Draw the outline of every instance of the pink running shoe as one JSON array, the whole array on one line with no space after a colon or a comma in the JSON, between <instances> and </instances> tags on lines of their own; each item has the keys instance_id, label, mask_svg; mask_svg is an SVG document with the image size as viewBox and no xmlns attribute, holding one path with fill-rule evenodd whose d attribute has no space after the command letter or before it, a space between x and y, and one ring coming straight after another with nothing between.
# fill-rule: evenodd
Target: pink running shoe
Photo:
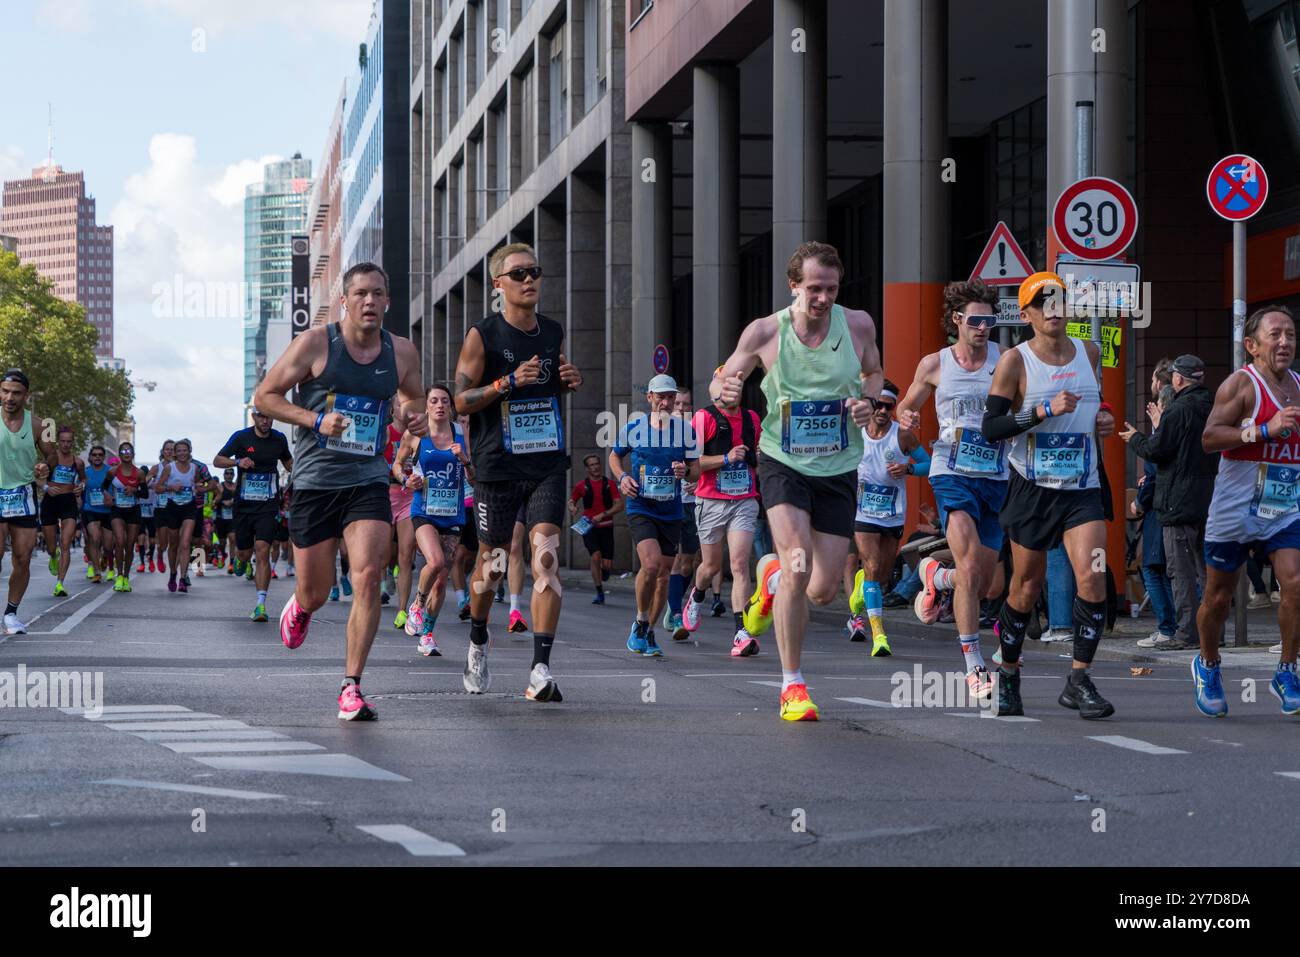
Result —
<instances>
[{"instance_id":1,"label":"pink running shoe","mask_svg":"<svg viewBox=\"0 0 1300 957\"><path fill-rule=\"evenodd\" d=\"M926 557L920 563L917 570L922 583L922 590L917 594L914 604L914 610L918 619L924 624L933 624L938 620L940 609L939 592L934 585L935 574L943 567L936 559Z\"/></svg>"},{"instance_id":2,"label":"pink running shoe","mask_svg":"<svg viewBox=\"0 0 1300 957\"><path fill-rule=\"evenodd\" d=\"M404 625L405 632L408 636L417 637L423 632L424 612L423 605L418 601L412 601L407 610L407 619Z\"/></svg>"},{"instance_id":3,"label":"pink running shoe","mask_svg":"<svg viewBox=\"0 0 1300 957\"><path fill-rule=\"evenodd\" d=\"M511 611L509 618L508 632L513 633L522 633L528 631L528 626L521 613L517 611Z\"/></svg>"},{"instance_id":4,"label":"pink running shoe","mask_svg":"<svg viewBox=\"0 0 1300 957\"><path fill-rule=\"evenodd\" d=\"M733 645L730 653L732 657L747 657L756 655L759 651L759 642L742 627L736 633L733 639Z\"/></svg>"},{"instance_id":5,"label":"pink running shoe","mask_svg":"<svg viewBox=\"0 0 1300 957\"><path fill-rule=\"evenodd\" d=\"M682 610L682 625L687 632L694 632L699 628L700 612L700 605L693 599L693 586L688 588Z\"/></svg>"},{"instance_id":6,"label":"pink running shoe","mask_svg":"<svg viewBox=\"0 0 1300 957\"><path fill-rule=\"evenodd\" d=\"M356 684L347 684L342 690L339 696L339 709L338 718L344 720L354 720L371 721L377 719L377 713L365 700Z\"/></svg>"},{"instance_id":7,"label":"pink running shoe","mask_svg":"<svg viewBox=\"0 0 1300 957\"><path fill-rule=\"evenodd\" d=\"M301 645L306 638L309 624L311 619L311 614L302 610L296 600L296 595L291 595L283 609L280 618L280 631L282 640L285 646L290 649L295 649Z\"/></svg>"}]
</instances>

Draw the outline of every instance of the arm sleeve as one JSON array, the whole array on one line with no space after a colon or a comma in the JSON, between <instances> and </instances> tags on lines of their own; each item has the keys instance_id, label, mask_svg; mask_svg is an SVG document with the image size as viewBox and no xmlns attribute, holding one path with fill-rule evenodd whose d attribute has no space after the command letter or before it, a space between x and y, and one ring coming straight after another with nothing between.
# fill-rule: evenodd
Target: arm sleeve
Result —
<instances>
[{"instance_id":1,"label":"arm sleeve","mask_svg":"<svg viewBox=\"0 0 1300 957\"><path fill-rule=\"evenodd\" d=\"M981 432L985 438L994 441L1007 439L1030 430L1038 423L1033 405L1027 406L1016 413L1011 413L1011 400L1002 396L990 395L986 401L986 409L982 423Z\"/></svg>"},{"instance_id":2,"label":"arm sleeve","mask_svg":"<svg viewBox=\"0 0 1300 957\"><path fill-rule=\"evenodd\" d=\"M925 448L923 444L918 444L916 448L909 454L912 460L913 468L913 474L919 476L928 476L931 464L931 456Z\"/></svg>"}]
</instances>

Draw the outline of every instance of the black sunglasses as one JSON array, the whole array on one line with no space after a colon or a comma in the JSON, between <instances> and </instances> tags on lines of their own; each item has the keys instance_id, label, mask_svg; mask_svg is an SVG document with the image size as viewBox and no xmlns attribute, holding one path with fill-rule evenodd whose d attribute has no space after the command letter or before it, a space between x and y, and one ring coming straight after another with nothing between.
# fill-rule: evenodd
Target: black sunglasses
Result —
<instances>
[{"instance_id":1,"label":"black sunglasses","mask_svg":"<svg viewBox=\"0 0 1300 957\"><path fill-rule=\"evenodd\" d=\"M523 282L526 277L536 280L541 278L543 269L539 266L521 267L509 271L503 274L515 282Z\"/></svg>"},{"instance_id":2,"label":"black sunglasses","mask_svg":"<svg viewBox=\"0 0 1300 957\"><path fill-rule=\"evenodd\" d=\"M895 402L880 401L878 398L875 402L875 409L888 411L894 409L896 404Z\"/></svg>"},{"instance_id":3,"label":"black sunglasses","mask_svg":"<svg viewBox=\"0 0 1300 957\"><path fill-rule=\"evenodd\" d=\"M992 327L996 322L996 316L991 314L980 314L958 313L967 325L977 328L985 328Z\"/></svg>"}]
</instances>

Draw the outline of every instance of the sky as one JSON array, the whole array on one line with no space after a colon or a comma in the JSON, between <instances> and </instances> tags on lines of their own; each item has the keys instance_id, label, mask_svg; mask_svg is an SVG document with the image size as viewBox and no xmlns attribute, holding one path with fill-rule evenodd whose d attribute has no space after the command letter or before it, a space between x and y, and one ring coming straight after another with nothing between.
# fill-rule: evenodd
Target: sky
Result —
<instances>
[{"instance_id":1,"label":"sky","mask_svg":"<svg viewBox=\"0 0 1300 957\"><path fill-rule=\"evenodd\" d=\"M242 298L222 295L243 280L243 197L246 184L260 180L262 164L300 152L317 168L344 79L353 72L372 7L371 0L4 0L0 47L4 93L0 98L0 180L26 177L46 160L49 107L53 108L54 158L66 171L84 170L88 192L96 198L98 222L115 226L115 354L124 359L133 380L156 382L154 392L136 387L136 440L141 462L153 462L164 438L190 437L199 460L208 461L242 423ZM170 309L178 283L181 293L205 290L203 309Z\"/></svg>"}]
</instances>

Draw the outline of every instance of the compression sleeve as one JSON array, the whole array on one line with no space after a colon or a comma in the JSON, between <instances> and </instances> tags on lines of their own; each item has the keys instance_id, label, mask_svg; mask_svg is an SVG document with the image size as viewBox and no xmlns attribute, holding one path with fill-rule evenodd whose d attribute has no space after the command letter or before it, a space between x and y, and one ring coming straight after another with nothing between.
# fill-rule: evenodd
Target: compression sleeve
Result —
<instances>
[{"instance_id":1,"label":"compression sleeve","mask_svg":"<svg viewBox=\"0 0 1300 957\"><path fill-rule=\"evenodd\" d=\"M1029 405L1016 413L1011 413L1011 400L1003 396L989 395L986 401L986 409L981 428L984 438L993 441L1008 439L1032 429L1038 422L1035 408Z\"/></svg>"},{"instance_id":2,"label":"compression sleeve","mask_svg":"<svg viewBox=\"0 0 1300 957\"><path fill-rule=\"evenodd\" d=\"M931 464L931 457L922 444L919 444L910 454L912 461L912 474L919 476L928 476Z\"/></svg>"}]
</instances>

